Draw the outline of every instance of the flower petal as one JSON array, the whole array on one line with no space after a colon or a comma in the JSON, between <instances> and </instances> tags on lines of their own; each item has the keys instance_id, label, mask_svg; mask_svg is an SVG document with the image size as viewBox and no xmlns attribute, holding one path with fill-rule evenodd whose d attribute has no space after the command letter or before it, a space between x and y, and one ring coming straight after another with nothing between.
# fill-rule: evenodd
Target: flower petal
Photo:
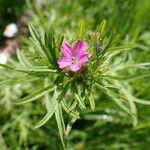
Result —
<instances>
[{"instance_id":1,"label":"flower petal","mask_svg":"<svg viewBox=\"0 0 150 150\"><path fill-rule=\"evenodd\" d=\"M82 64L88 61L88 57L86 56L85 56L81 58L80 59L79 63Z\"/></svg>"},{"instance_id":2,"label":"flower petal","mask_svg":"<svg viewBox=\"0 0 150 150\"><path fill-rule=\"evenodd\" d=\"M65 42L61 45L61 52L67 57L71 57L72 55L73 48L72 47L69 43Z\"/></svg>"},{"instance_id":3,"label":"flower petal","mask_svg":"<svg viewBox=\"0 0 150 150\"><path fill-rule=\"evenodd\" d=\"M69 68L70 68L71 71L75 72L81 69L81 65L78 63L76 64L71 64Z\"/></svg>"},{"instance_id":4,"label":"flower petal","mask_svg":"<svg viewBox=\"0 0 150 150\"><path fill-rule=\"evenodd\" d=\"M71 59L66 57L62 57L57 60L57 64L59 64L59 68L63 68L68 67L71 63Z\"/></svg>"},{"instance_id":5,"label":"flower petal","mask_svg":"<svg viewBox=\"0 0 150 150\"><path fill-rule=\"evenodd\" d=\"M79 56L84 54L88 46L87 42L85 42L80 40L78 41L77 41L74 49L75 53L74 51L75 56Z\"/></svg>"},{"instance_id":6,"label":"flower petal","mask_svg":"<svg viewBox=\"0 0 150 150\"><path fill-rule=\"evenodd\" d=\"M89 59L92 55L91 53L87 53L86 51L85 55L80 56L79 61L80 59L79 63L82 64L88 61Z\"/></svg>"},{"instance_id":7,"label":"flower petal","mask_svg":"<svg viewBox=\"0 0 150 150\"><path fill-rule=\"evenodd\" d=\"M92 55L92 54L87 52L86 51L86 55L88 56L89 59Z\"/></svg>"}]
</instances>

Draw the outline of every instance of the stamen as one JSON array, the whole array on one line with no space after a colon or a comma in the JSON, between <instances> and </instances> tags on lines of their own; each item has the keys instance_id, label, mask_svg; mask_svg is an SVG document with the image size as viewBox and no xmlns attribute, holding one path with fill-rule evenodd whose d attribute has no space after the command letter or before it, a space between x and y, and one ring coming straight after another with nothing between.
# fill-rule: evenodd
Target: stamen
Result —
<instances>
[{"instance_id":1,"label":"stamen","mask_svg":"<svg viewBox=\"0 0 150 150\"><path fill-rule=\"evenodd\" d=\"M76 64L79 60L79 58L75 57L74 56L71 60L71 64Z\"/></svg>"}]
</instances>

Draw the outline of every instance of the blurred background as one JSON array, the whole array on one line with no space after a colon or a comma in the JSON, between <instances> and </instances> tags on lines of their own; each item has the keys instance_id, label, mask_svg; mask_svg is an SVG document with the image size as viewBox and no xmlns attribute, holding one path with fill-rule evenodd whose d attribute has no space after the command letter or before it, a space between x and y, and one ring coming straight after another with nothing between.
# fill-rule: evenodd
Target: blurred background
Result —
<instances>
[{"instance_id":1,"label":"blurred background","mask_svg":"<svg viewBox=\"0 0 150 150\"><path fill-rule=\"evenodd\" d=\"M58 32L65 33L69 38L76 37L77 30L83 22L85 27L90 34L103 19L107 19L107 33L114 31L120 34L120 38L118 44L125 44L136 43L139 47L130 53L132 60L138 63L150 61L150 1L148 0L56 0L0 0L0 63L6 63L7 61L14 62L16 58L16 50L19 48L23 49L28 54L29 37L28 24L32 24L42 30L47 31L50 25L54 25ZM150 111L149 106L137 105L138 111L138 125L134 128L128 115L111 102L105 94L95 90L95 94L99 100L96 104L96 109L93 113L88 109L82 113L82 119L76 121L70 134L70 149L73 150L149 150L150 144ZM31 103L24 106L14 106L12 101L27 95L26 91L33 87L29 82L19 83L14 82L12 83L2 83L4 70L0 69L0 150L61 150L61 144L55 122L53 118L42 127L33 131L32 126L45 114L45 109L41 103L42 102ZM150 76L146 78L143 78L130 82L130 87L136 97L143 99L150 99ZM142 72L133 69L138 75Z\"/></svg>"}]
</instances>

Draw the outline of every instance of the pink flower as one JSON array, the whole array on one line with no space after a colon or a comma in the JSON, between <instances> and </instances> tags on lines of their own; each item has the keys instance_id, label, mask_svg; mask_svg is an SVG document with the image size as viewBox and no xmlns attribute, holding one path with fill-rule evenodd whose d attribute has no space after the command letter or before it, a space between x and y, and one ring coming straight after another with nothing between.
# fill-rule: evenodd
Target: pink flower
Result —
<instances>
[{"instance_id":1,"label":"pink flower","mask_svg":"<svg viewBox=\"0 0 150 150\"><path fill-rule=\"evenodd\" d=\"M93 54L86 52L86 50L88 46L89 45L85 42L80 40L78 41L77 41L75 46L73 47L69 44L66 42L64 42L61 46L61 51L64 55L64 56L58 59L57 62L59 64L59 68L65 68L74 72L75 72L81 69L82 65L83 64L88 61L88 60L91 56Z\"/></svg>"}]
</instances>

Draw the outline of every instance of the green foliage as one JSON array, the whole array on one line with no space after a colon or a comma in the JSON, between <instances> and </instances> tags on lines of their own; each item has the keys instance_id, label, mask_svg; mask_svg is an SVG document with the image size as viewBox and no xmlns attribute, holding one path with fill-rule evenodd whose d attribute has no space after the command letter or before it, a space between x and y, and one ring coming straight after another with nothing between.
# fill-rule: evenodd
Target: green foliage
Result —
<instances>
[{"instance_id":1,"label":"green foliage","mask_svg":"<svg viewBox=\"0 0 150 150\"><path fill-rule=\"evenodd\" d=\"M133 124L136 125L137 123L137 112L135 103L134 96L129 94L129 91L115 78L113 79L107 78L108 74L116 74L116 71L132 67L145 67L149 66L149 63L135 64L131 64L126 67L125 68L123 64L123 68L118 65L114 70L111 65L107 65L113 60L107 58L115 53L115 49L111 50L112 42L115 46L113 35L109 38L104 36L106 21L104 20L99 26L97 35L96 42L106 41L100 44L103 48L102 52L97 52L97 55L93 56L93 57L88 67L88 69L83 72L75 73L75 77L73 73L63 71L58 68L56 62L56 58L58 58L57 43L54 42L55 35L53 30L51 30L47 33L42 34L48 37L43 39L48 41L42 41L42 38L34 28L33 26L29 26L32 38L33 47L37 47L39 49L34 52L40 56L36 58L39 63L41 59L45 59L45 63L37 64L40 66L36 66L36 62L30 62L23 53L18 52L17 56L20 63L20 65L14 66L10 65L6 65L0 64L2 66L13 71L18 71L29 76L32 76L33 79L37 77L42 78L43 82L47 77L51 82L54 78L54 84L42 88L34 92L20 100L16 101L16 104L25 104L36 100L48 93L53 95L50 103L52 103L46 115L35 127L36 128L40 127L46 123L52 116L54 113L56 120L61 140L64 148L66 148L65 139L64 134L69 132L66 130L62 112L63 107L61 101L64 99L67 106L67 94L70 90L70 84L74 84L76 90L72 90L72 102L75 101L77 105L74 107L74 111L81 113L82 109L86 109L86 105L90 105L93 110L95 107L94 93L92 92L97 88L104 92L107 95L121 108L126 112L131 115L133 120ZM70 114L70 108L69 106L63 110L65 110L71 118L78 119ZM91 93L89 97L90 101L86 101L86 93ZM93 52L97 50L92 47ZM117 51L120 50L117 46ZM121 47L121 52L124 50ZM132 48L129 45L128 48ZM125 50L127 47L125 45ZM81 80L79 84L79 80Z\"/></svg>"},{"instance_id":2,"label":"green foliage","mask_svg":"<svg viewBox=\"0 0 150 150\"><path fill-rule=\"evenodd\" d=\"M12 143L14 143L12 149L23 148L28 149L32 147L31 149L63 149L119 149L142 149L146 147L139 139L140 136L144 136L145 144L149 143L147 131L149 127L149 123L147 117L148 112L147 108L138 104L150 105L149 99L150 97L148 89L149 87L149 58L148 54L149 46L149 31L142 34L143 28L148 28L148 23L142 28L138 20L133 23L132 27L139 25L139 29L141 33L135 34L136 30L132 31L128 25L124 26L128 17L130 23L134 17L132 11L134 5L137 9L141 1L133 1L133 6L128 5L132 3L128 1L122 3L115 0L110 3L106 0L101 3L97 1L82 1L57 1L59 2L51 1L47 2L43 7L31 4L30 7L34 6L35 15L29 27L31 35L30 39L24 39L24 45L21 51L17 50L17 58L10 59L8 64L0 64L3 68L0 74L1 105L0 109L5 108L4 114L0 114L2 125L0 134L1 138L0 142L5 150ZM60 47L63 41L69 41L74 43L78 38L82 39L88 42L89 46L88 50L93 54L90 60L82 71L75 73L59 69L56 62L60 55ZM118 6L128 8L127 13L121 16L123 10ZM117 29L122 36L117 35L113 28ZM109 15L108 11L115 10L114 14ZM16 133L16 138L11 138L12 133ZM143 12L136 17L143 16L147 9ZM140 123L137 122L138 115L137 111L139 111L139 117ZM101 17L105 17L108 21L102 20ZM96 21L101 21L100 26ZM16 139L21 139L18 144ZM98 16L99 12L101 12L102 16ZM11 130L4 134L7 129ZM7 119L2 117L7 115ZM132 137L136 137L135 141ZM147 8L149 6L143 5ZM19 130L17 127L19 123ZM133 129L132 124L135 126ZM56 123L58 130L56 129Z\"/></svg>"}]
</instances>

